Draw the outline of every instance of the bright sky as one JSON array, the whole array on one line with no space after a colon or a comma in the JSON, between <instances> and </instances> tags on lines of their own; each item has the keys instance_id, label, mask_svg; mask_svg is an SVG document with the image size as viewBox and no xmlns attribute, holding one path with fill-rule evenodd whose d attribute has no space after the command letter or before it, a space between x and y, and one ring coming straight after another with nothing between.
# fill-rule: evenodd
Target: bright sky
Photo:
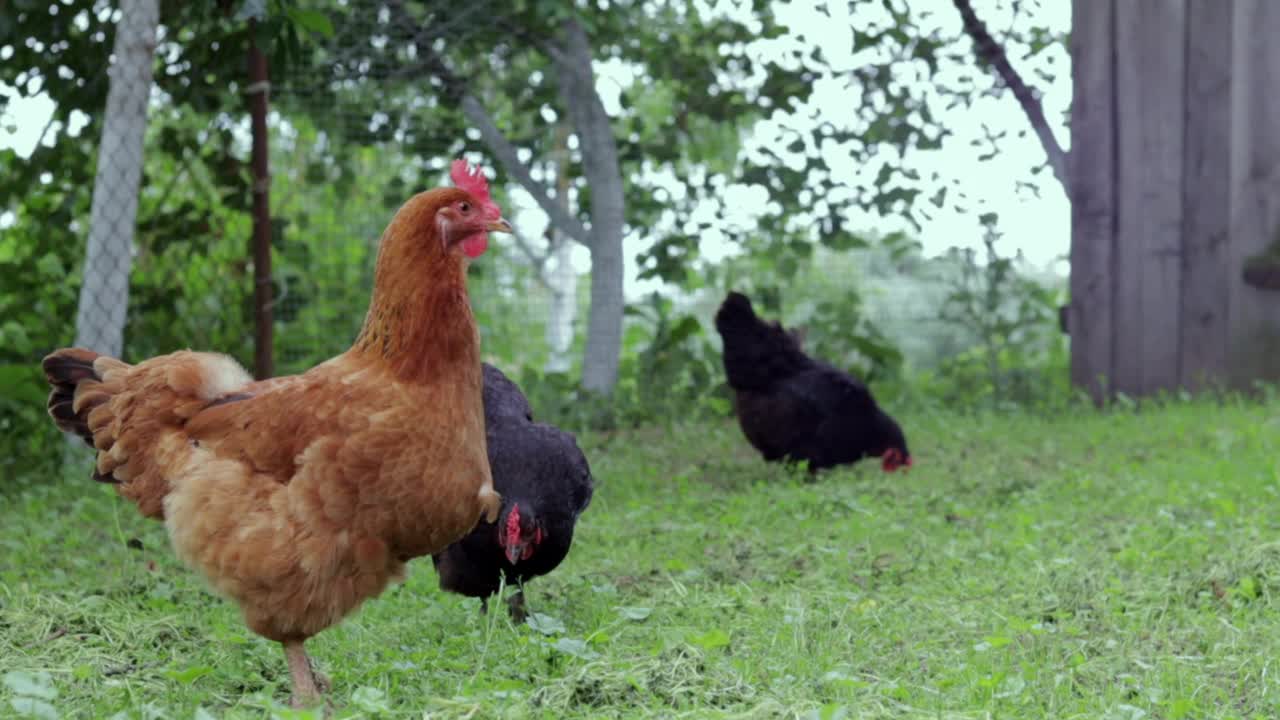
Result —
<instances>
[{"instance_id":1,"label":"bright sky","mask_svg":"<svg viewBox=\"0 0 1280 720\"><path fill-rule=\"evenodd\" d=\"M962 214L948 207L933 212L919 236L927 256L955 247L980 247L981 235L977 217L981 212L998 212L1005 252L1020 250L1036 266L1048 266L1067 253L1070 233L1069 208L1064 193L1047 169L1035 177L1030 170L1044 162L1044 152L1012 95L1005 93L999 98L981 97L970 107L945 110L941 101L930 103L934 113L952 133L938 151L911 151L904 164L927 178L935 173L961 184L952 188L950 199L962 188L971 211ZM830 17L808 3L778 3L778 17L802 37L780 44L819 44L834 68L856 68L862 61L852 53L852 26L878 22L883 11L874 3L861 5L851 18L845 3L830 2ZM1065 48L1055 46L1028 60L1025 47L1008 47L1012 62L1028 82L1042 93L1046 112L1063 147L1070 143L1063 117L1071 98L1070 62ZM27 99L13 99L0 119L0 148L14 147L23 155L29 154L49 123L53 103L42 95ZM1069 2L1045 2L1035 9L1036 17L1013 20L1007 0L973 0L974 9L1000 39L1012 28L1046 25L1056 32L1065 32L1070 26ZM825 119L846 117L857 96L839 79L815 87L816 100L810 105ZM617 110L619 91L631 82L630 71L620 66L598 65L598 85L608 110ZM540 237L547 219L527 195L517 194L517 221L526 237ZM969 63L943 64L937 82L945 86L957 84L966 74L983 90L994 82ZM959 33L960 21L950 4L936 0L933 14L918 17L925 28L938 27L948 36ZM636 235L627 242L627 296L632 297L656 288L652 283L637 283L634 258L645 239ZM867 181L877 168L859 168L827 155L838 179ZM1009 133L1000 143L1001 154L982 162L983 149L971 144L985 136L984 129L992 133ZM883 230L910 229L902 220L869 216L858 218L854 226ZM713 236L703 239L702 255L715 259L734 251L732 244ZM725 197L742 199L743 216L737 220L750 223L748 208L760 205L745 188L728 187ZM591 265L585 248L576 248L573 265L584 271ZM775 126L766 121L752 141L770 143ZM761 45L751 51L765 57L774 56L778 48ZM735 3L717 0L717 9L736 14ZM1039 188L1039 197L1024 184L1035 181ZM49 132L44 141L49 143L58 133ZM7 219L0 215L0 229ZM1049 82L1041 72L1053 75ZM80 129L69 128L73 137Z\"/></svg>"}]
</instances>

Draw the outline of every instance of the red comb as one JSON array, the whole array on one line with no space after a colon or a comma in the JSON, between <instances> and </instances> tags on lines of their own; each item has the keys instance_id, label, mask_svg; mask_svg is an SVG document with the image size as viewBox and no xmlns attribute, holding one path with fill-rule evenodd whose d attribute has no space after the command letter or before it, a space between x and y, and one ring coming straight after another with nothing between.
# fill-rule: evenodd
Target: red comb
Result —
<instances>
[{"instance_id":1,"label":"red comb","mask_svg":"<svg viewBox=\"0 0 1280 720\"><path fill-rule=\"evenodd\" d=\"M490 203L490 197L487 179L480 167L472 165L463 159L457 159L452 163L450 177L455 186L468 192L478 201L482 203Z\"/></svg>"},{"instance_id":2,"label":"red comb","mask_svg":"<svg viewBox=\"0 0 1280 720\"><path fill-rule=\"evenodd\" d=\"M503 546L518 543L521 535L520 520L520 514L517 503L512 508L508 515L505 528L504 541Z\"/></svg>"},{"instance_id":3,"label":"red comb","mask_svg":"<svg viewBox=\"0 0 1280 720\"><path fill-rule=\"evenodd\" d=\"M912 458L908 455L904 455L901 451L896 448L887 448L882 455L882 469L886 472L893 472L900 467L910 468L912 465Z\"/></svg>"}]
</instances>

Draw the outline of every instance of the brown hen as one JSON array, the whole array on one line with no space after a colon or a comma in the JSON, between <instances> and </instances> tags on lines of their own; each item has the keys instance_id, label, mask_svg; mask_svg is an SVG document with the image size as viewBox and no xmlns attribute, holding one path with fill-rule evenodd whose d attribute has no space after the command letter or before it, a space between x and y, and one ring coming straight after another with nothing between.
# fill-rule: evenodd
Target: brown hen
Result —
<instances>
[{"instance_id":1,"label":"brown hen","mask_svg":"<svg viewBox=\"0 0 1280 720\"><path fill-rule=\"evenodd\" d=\"M459 160L452 169L455 187L434 189L411 198L395 215L381 239L371 303L361 332L350 350L302 374L255 383L235 361L223 355L181 351L132 365L83 349L61 349L45 358L43 367L52 386L48 409L60 429L77 433L98 451L94 479L112 483L148 517L164 520L177 555L239 606L251 631L283 644L292 676L295 705L319 700L320 691L302 643L335 623L403 576L405 561L439 551L468 533L482 516L496 520L500 499L493 488L487 455L478 331L470 307L465 275L469 260L485 252L488 231L512 231L489 196L483 174Z\"/></svg>"}]
</instances>

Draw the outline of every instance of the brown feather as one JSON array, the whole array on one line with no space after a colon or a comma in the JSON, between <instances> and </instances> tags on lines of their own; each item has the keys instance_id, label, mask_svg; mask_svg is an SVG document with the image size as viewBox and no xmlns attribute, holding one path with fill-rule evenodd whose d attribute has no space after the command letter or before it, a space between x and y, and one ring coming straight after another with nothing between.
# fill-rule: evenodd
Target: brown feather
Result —
<instances>
[{"instance_id":1,"label":"brown feather","mask_svg":"<svg viewBox=\"0 0 1280 720\"><path fill-rule=\"evenodd\" d=\"M253 632L280 641L302 640L333 624L402 576L404 561L442 549L471 530L482 515L494 520L501 500L493 490L485 443L478 333L466 293L465 260L437 237L436 211L468 195L458 189L441 189L415 196L396 214L381 241L373 296L363 330L351 350L300 375L255 382L227 357L184 350L131 365L81 349L58 350L43 361L51 386L49 413L60 428L79 434L99 450L93 479L111 483L146 516L164 520L177 555L240 606Z\"/></svg>"}]
</instances>

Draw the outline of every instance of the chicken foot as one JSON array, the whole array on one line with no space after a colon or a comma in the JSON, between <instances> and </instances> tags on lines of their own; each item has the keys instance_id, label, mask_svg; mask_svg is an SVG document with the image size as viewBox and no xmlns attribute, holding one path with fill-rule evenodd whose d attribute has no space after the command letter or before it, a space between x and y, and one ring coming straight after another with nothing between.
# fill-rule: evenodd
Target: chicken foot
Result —
<instances>
[{"instance_id":1,"label":"chicken foot","mask_svg":"<svg viewBox=\"0 0 1280 720\"><path fill-rule=\"evenodd\" d=\"M329 683L326 678L315 673L304 648L303 641L287 641L282 643L292 679L293 692L290 703L298 709L317 705L322 699L322 688L327 691Z\"/></svg>"},{"instance_id":2,"label":"chicken foot","mask_svg":"<svg viewBox=\"0 0 1280 720\"><path fill-rule=\"evenodd\" d=\"M511 619L517 624L523 623L528 615L523 588L507 598L506 602ZM487 615L488 611L488 597L480 597L480 611L482 615Z\"/></svg>"},{"instance_id":3,"label":"chicken foot","mask_svg":"<svg viewBox=\"0 0 1280 720\"><path fill-rule=\"evenodd\" d=\"M523 588L521 587L517 592L509 597L507 602L509 613L513 621L518 624L523 623L528 615Z\"/></svg>"}]
</instances>

